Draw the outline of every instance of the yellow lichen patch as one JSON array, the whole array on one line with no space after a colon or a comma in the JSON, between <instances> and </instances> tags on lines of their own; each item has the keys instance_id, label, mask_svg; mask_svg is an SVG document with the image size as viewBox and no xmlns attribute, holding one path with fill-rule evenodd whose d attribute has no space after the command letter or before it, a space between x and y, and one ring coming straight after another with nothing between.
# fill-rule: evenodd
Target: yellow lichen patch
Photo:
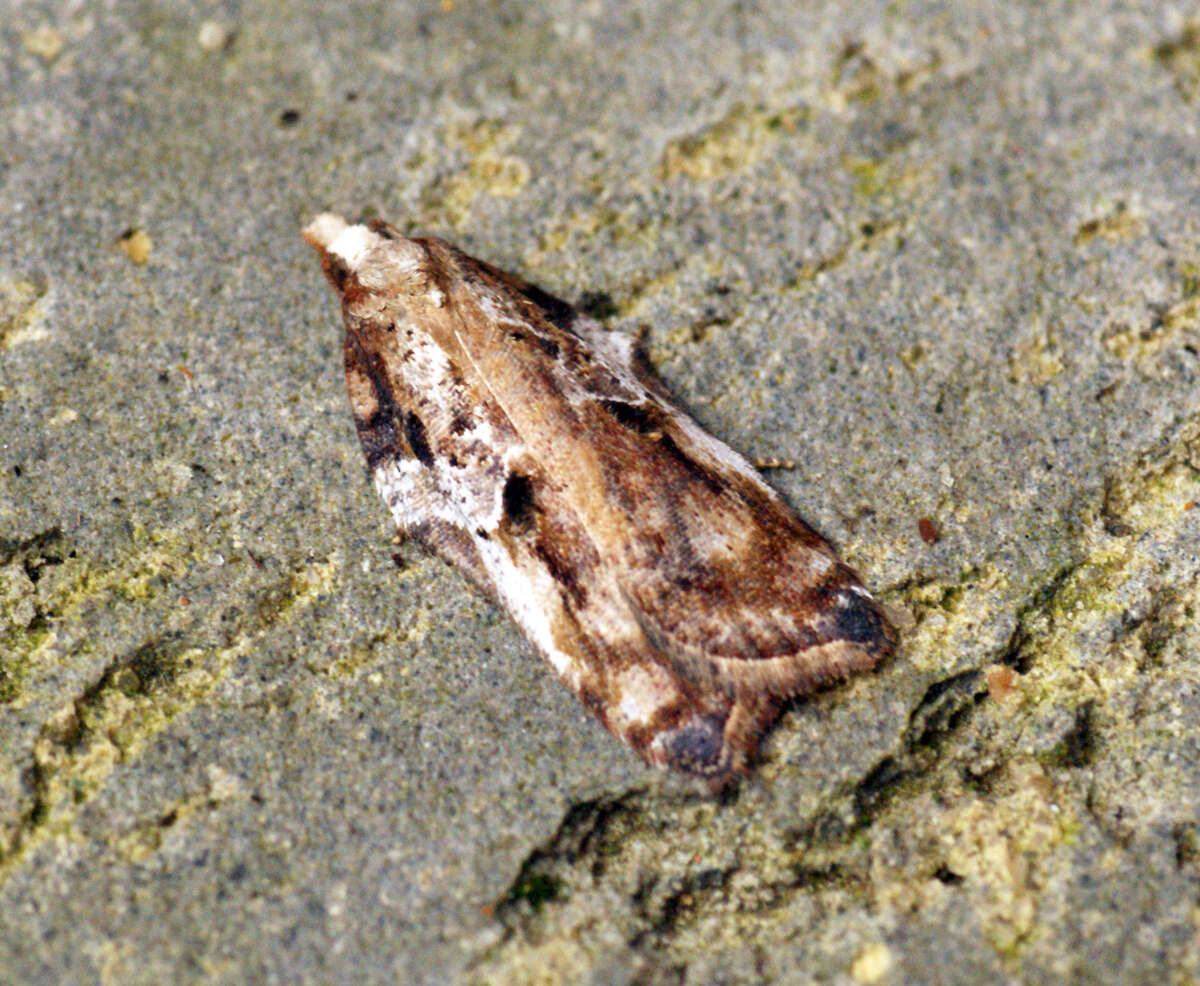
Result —
<instances>
[{"instance_id":1,"label":"yellow lichen patch","mask_svg":"<svg viewBox=\"0 0 1200 986\"><path fill-rule=\"evenodd\" d=\"M904 633L905 657L918 670L933 671L944 667L945 655L963 652L970 647L979 627L987 621L994 610L1006 604L1009 583L1007 577L992 564L981 568L964 571L956 583L924 582L905 587L897 600L885 600L891 605L900 604L911 616L913 627Z\"/></svg>"},{"instance_id":2,"label":"yellow lichen patch","mask_svg":"<svg viewBox=\"0 0 1200 986\"><path fill-rule=\"evenodd\" d=\"M226 646L211 649L190 646L168 631L131 651L114 655L99 676L45 719L32 751L32 808L17 828L3 833L0 872L43 839L69 832L81 808L103 787L114 768L138 756L148 742L180 714L205 699L237 659L246 654L279 619L333 589L342 562L336 554L322 561L304 563L291 572L274 597L275 609L245 621ZM186 564L187 556L178 543L179 531L144 535L151 543L120 564L96 573L76 558L45 570L37 585L42 613L52 615L61 637L70 638L77 634L74 624L119 598L135 603L152 602L170 583L169 575ZM154 839L136 838L125 848L132 854L154 851ZM210 784L209 800L228 792L229 785L218 776Z\"/></svg>"},{"instance_id":3,"label":"yellow lichen patch","mask_svg":"<svg viewBox=\"0 0 1200 986\"><path fill-rule=\"evenodd\" d=\"M143 265L148 261L153 245L151 237L143 228L129 228L117 241L117 246L134 264Z\"/></svg>"},{"instance_id":4,"label":"yellow lichen patch","mask_svg":"<svg viewBox=\"0 0 1200 986\"><path fill-rule=\"evenodd\" d=\"M1022 702L1027 708L1068 701L1068 708L1075 708L1090 700L1103 699L1107 688L1099 682L1095 667L1077 658L1075 642L1084 624L1108 619L1121 611L1122 602L1115 594L1128 571L1129 552L1124 545L1094 543L1089 559L1064 580L1049 603L1029 616L1025 627L1026 640L1023 651L1037 656L1034 665L1022 677ZM1109 663L1106 673L1110 681L1118 670ZM1126 666L1125 675L1137 673L1135 668Z\"/></svg>"},{"instance_id":5,"label":"yellow lichen patch","mask_svg":"<svg viewBox=\"0 0 1200 986\"><path fill-rule=\"evenodd\" d=\"M36 593L35 587L23 566L16 562L0 567L0 627L26 628L32 623L36 615L34 600Z\"/></svg>"},{"instance_id":6,"label":"yellow lichen patch","mask_svg":"<svg viewBox=\"0 0 1200 986\"><path fill-rule=\"evenodd\" d=\"M335 551L323 561L303 565L293 572L289 582L295 605L305 605L312 602L318 595L331 593L337 585L336 576L342 565L340 552Z\"/></svg>"},{"instance_id":7,"label":"yellow lichen patch","mask_svg":"<svg viewBox=\"0 0 1200 986\"><path fill-rule=\"evenodd\" d=\"M770 142L796 132L805 120L805 111L799 108L772 110L761 107L747 108L739 103L720 119L696 133L677 138L669 142L663 152L658 169L659 180L667 181L680 174L695 181L715 180L745 170L761 158Z\"/></svg>"},{"instance_id":8,"label":"yellow lichen patch","mask_svg":"<svg viewBox=\"0 0 1200 986\"><path fill-rule=\"evenodd\" d=\"M476 172L484 187L485 192L493 197L508 198L515 197L529 181L531 173L527 162L522 158L511 155L492 157L484 155L477 162Z\"/></svg>"},{"instance_id":9,"label":"yellow lichen patch","mask_svg":"<svg viewBox=\"0 0 1200 986\"><path fill-rule=\"evenodd\" d=\"M182 709L209 692L220 675L199 649L176 650L150 645L110 669L82 695L63 706L45 722L33 750L37 802L36 811L23 840L26 849L34 836L60 833L68 829L83 804L99 790L115 766L130 759Z\"/></svg>"},{"instance_id":10,"label":"yellow lichen patch","mask_svg":"<svg viewBox=\"0 0 1200 986\"><path fill-rule=\"evenodd\" d=\"M872 102L879 97L887 82L886 76L871 58L867 57L861 44L851 42L845 45L835 64L832 82L825 94L826 102L835 112L842 112L853 102Z\"/></svg>"},{"instance_id":11,"label":"yellow lichen patch","mask_svg":"<svg viewBox=\"0 0 1200 986\"><path fill-rule=\"evenodd\" d=\"M1200 296L1200 264L1185 261L1179 264L1178 271L1181 281L1182 294L1184 298L1189 298Z\"/></svg>"},{"instance_id":12,"label":"yellow lichen patch","mask_svg":"<svg viewBox=\"0 0 1200 986\"><path fill-rule=\"evenodd\" d=\"M1078 824L1055 803L1053 785L1038 762L1017 758L1008 765L1002 796L958 802L942 821L941 851L949 869L979 887L986 899L979 912L987 933L999 951L1010 951L1033 931L1042 879L1038 862L1069 840Z\"/></svg>"},{"instance_id":13,"label":"yellow lichen patch","mask_svg":"<svg viewBox=\"0 0 1200 986\"><path fill-rule=\"evenodd\" d=\"M1130 241L1147 235L1148 228L1143 217L1124 202L1119 202L1114 204L1101 206L1099 215L1082 223L1076 231L1073 240L1075 246L1082 246L1096 239L1101 239L1111 243Z\"/></svg>"},{"instance_id":14,"label":"yellow lichen patch","mask_svg":"<svg viewBox=\"0 0 1200 986\"><path fill-rule=\"evenodd\" d=\"M843 166L856 178L855 193L861 198L867 199L873 198L881 194L887 186L884 162L865 158L848 158L843 161Z\"/></svg>"},{"instance_id":15,"label":"yellow lichen patch","mask_svg":"<svg viewBox=\"0 0 1200 986\"><path fill-rule=\"evenodd\" d=\"M1178 90L1186 99L1194 99L1200 92L1200 22L1190 20L1176 37L1161 42L1152 49L1151 55L1153 59L1166 67L1174 76Z\"/></svg>"},{"instance_id":16,"label":"yellow lichen patch","mask_svg":"<svg viewBox=\"0 0 1200 986\"><path fill-rule=\"evenodd\" d=\"M510 145L519 136L519 129L491 119L470 118L454 121L447 126L444 133L445 141L448 146L460 148L471 155L476 156L490 150L502 149Z\"/></svg>"},{"instance_id":17,"label":"yellow lichen patch","mask_svg":"<svg viewBox=\"0 0 1200 986\"><path fill-rule=\"evenodd\" d=\"M1087 559L1063 580L1047 604L1027 619L1022 652L1035 656L1022 680L1023 702L1030 706L1063 703L1075 709L1090 701L1103 704L1113 693L1137 688L1149 650L1160 649L1189 622L1183 614L1200 606L1200 563L1190 556L1178 555L1181 569L1169 585L1160 585L1162 564L1157 545L1185 523L1190 507L1200 495L1200 420L1186 423L1167 452L1146 458L1108 483L1100 518L1094 522ZM1112 636L1110 626L1115 617L1129 613L1143 613L1139 631ZM1080 654L1080 640L1094 638L1108 641L1102 654Z\"/></svg>"},{"instance_id":18,"label":"yellow lichen patch","mask_svg":"<svg viewBox=\"0 0 1200 986\"><path fill-rule=\"evenodd\" d=\"M1158 351L1161 347L1161 338L1160 325L1148 322L1135 326L1123 321L1109 324L1101 333L1101 343L1106 352L1111 356L1118 359L1134 358Z\"/></svg>"},{"instance_id":19,"label":"yellow lichen patch","mask_svg":"<svg viewBox=\"0 0 1200 986\"><path fill-rule=\"evenodd\" d=\"M601 960L605 950L595 946L590 951L583 943L566 936L518 950L504 950L502 960L486 971L478 981L483 986L559 986L564 983L585 982Z\"/></svg>"},{"instance_id":20,"label":"yellow lichen patch","mask_svg":"<svg viewBox=\"0 0 1200 986\"><path fill-rule=\"evenodd\" d=\"M1133 534L1170 528L1182 522L1189 509L1188 504L1200 494L1200 417L1192 417L1180 427L1168 448L1160 453L1147 455L1126 473L1116 475L1108 485L1103 507L1107 514L1117 515Z\"/></svg>"},{"instance_id":21,"label":"yellow lichen patch","mask_svg":"<svg viewBox=\"0 0 1200 986\"><path fill-rule=\"evenodd\" d=\"M1186 457L1167 465L1155 477L1149 495L1126 500L1127 493L1118 488L1110 494L1108 506L1119 510L1122 522L1129 525L1134 532L1168 528L1182 523L1200 494L1200 442L1194 442L1186 448Z\"/></svg>"},{"instance_id":22,"label":"yellow lichen patch","mask_svg":"<svg viewBox=\"0 0 1200 986\"><path fill-rule=\"evenodd\" d=\"M322 670L331 678L354 677L363 669L378 659L381 651L391 654L402 648L410 649L425 639L436 626L428 609L423 606L406 626L397 626L386 634L376 637L339 655ZM402 663L391 668L389 674L395 677L404 677L408 672L408 667Z\"/></svg>"},{"instance_id":23,"label":"yellow lichen patch","mask_svg":"<svg viewBox=\"0 0 1200 986\"><path fill-rule=\"evenodd\" d=\"M871 986L884 980L895 964L894 955L885 943L873 943L863 948L852 964L850 971L853 978L866 986Z\"/></svg>"},{"instance_id":24,"label":"yellow lichen patch","mask_svg":"<svg viewBox=\"0 0 1200 986\"><path fill-rule=\"evenodd\" d=\"M51 25L42 25L22 35L22 44L28 52L48 63L54 60L61 52L65 42L62 33Z\"/></svg>"},{"instance_id":25,"label":"yellow lichen patch","mask_svg":"<svg viewBox=\"0 0 1200 986\"><path fill-rule=\"evenodd\" d=\"M1196 339L1200 334L1200 296L1190 294L1168 306L1159 315L1133 325L1126 322L1116 322L1106 327L1101 336L1101 343L1108 354L1121 360L1145 361L1182 342Z\"/></svg>"},{"instance_id":26,"label":"yellow lichen patch","mask_svg":"<svg viewBox=\"0 0 1200 986\"><path fill-rule=\"evenodd\" d=\"M1063 351L1057 335L1053 328L1038 322L1028 328L1015 345L1008 361L1008 376L1012 383L1025 383L1035 387L1042 386L1065 371Z\"/></svg>"},{"instance_id":27,"label":"yellow lichen patch","mask_svg":"<svg viewBox=\"0 0 1200 986\"><path fill-rule=\"evenodd\" d=\"M928 351L923 343L918 342L911 346L901 351L899 355L901 361L906 368L913 371L921 361L928 355Z\"/></svg>"},{"instance_id":28,"label":"yellow lichen patch","mask_svg":"<svg viewBox=\"0 0 1200 986\"><path fill-rule=\"evenodd\" d=\"M1111 480L1101 516L1093 518L1084 562L1056 580L1051 595L1023 615L1016 661L1029 666L1020 676L1005 666L993 666L987 673L988 693L1008 721L1019 715L1029 724L1020 731L1032 737L1066 713L1078 724L1054 749L995 757L984 795L963 787L956 773L941 782L920 813L907 803L905 826L916 816L925 820L916 841L933 839L946 868L985 900L976 910L997 950L1010 953L1036 932L1039 901L1057 866L1050 858L1070 844L1079 823L1072 810L1079 796L1060 797L1054 784L1095 754L1085 752L1126 735L1140 713L1127 696L1144 693L1147 662L1165 661L1179 635L1188 632L1200 600L1197 562L1175 552L1174 572L1163 572L1162 554L1183 522L1200 488L1200 423L1193 421L1183 427L1169 448L1140 460ZM903 879L881 888L885 898L893 903L912 898L913 886ZM1081 720L1099 720L1104 726L1087 726L1083 742L1073 737ZM1088 794L1101 812L1107 790L1102 784ZM1132 628L1113 634L1114 623Z\"/></svg>"},{"instance_id":29,"label":"yellow lichen patch","mask_svg":"<svg viewBox=\"0 0 1200 986\"><path fill-rule=\"evenodd\" d=\"M1161 315L1161 321L1164 328L1167 332L1185 331L1194 334L1200 329L1200 296L1190 296L1183 299L1167 308Z\"/></svg>"},{"instance_id":30,"label":"yellow lichen patch","mask_svg":"<svg viewBox=\"0 0 1200 986\"><path fill-rule=\"evenodd\" d=\"M909 200L922 178L922 170L909 164L900 165L888 159L877 159L857 157L848 157L842 160L843 167L854 177L854 194L861 201L875 206ZM865 224L857 231L864 244L896 231L898 224L891 222Z\"/></svg>"},{"instance_id":31,"label":"yellow lichen patch","mask_svg":"<svg viewBox=\"0 0 1200 986\"><path fill-rule=\"evenodd\" d=\"M524 261L532 267L541 266L548 253L562 251L574 238L589 239L606 229L615 229L620 233L632 234L635 230L618 211L606 205L580 210L559 219L540 236L536 247L525 256Z\"/></svg>"},{"instance_id":32,"label":"yellow lichen patch","mask_svg":"<svg viewBox=\"0 0 1200 986\"><path fill-rule=\"evenodd\" d=\"M519 129L502 125L489 119L457 123L448 128L445 139L448 145L463 150L470 157L465 167L439 180L423 197L428 207L443 214L447 221L458 228L468 220L473 204L481 194L501 198L511 198L519 194L531 178L531 169L523 158L505 152L519 136Z\"/></svg>"},{"instance_id":33,"label":"yellow lichen patch","mask_svg":"<svg viewBox=\"0 0 1200 986\"><path fill-rule=\"evenodd\" d=\"M46 326L47 298L48 290L44 287L40 288L30 281L16 279L12 280L0 280L0 349L10 349L22 344L40 341L48 337L49 333Z\"/></svg>"},{"instance_id":34,"label":"yellow lichen patch","mask_svg":"<svg viewBox=\"0 0 1200 986\"><path fill-rule=\"evenodd\" d=\"M935 52L919 59L904 57L878 46L869 46L863 41L852 40L845 42L833 62L829 83L822 90L820 94L829 109L840 114L855 104L872 102L888 94L896 92L907 93L915 92L931 80L942 64L941 56Z\"/></svg>"},{"instance_id":35,"label":"yellow lichen patch","mask_svg":"<svg viewBox=\"0 0 1200 986\"><path fill-rule=\"evenodd\" d=\"M1070 808L1065 806L1044 766L1032 757L1012 754L997 762L989 776L989 793L982 795L964 784L962 771L953 767L935 772L908 797L894 803L876 822L878 831L894 831L911 853L912 864L893 866L886 851L873 865L875 906L902 911L945 905L947 893L970 895L970 911L995 949L1005 955L1014 951L1035 932L1040 896L1055 867L1054 857L1069 847L1080 824ZM928 878L935 870L949 875L956 889L949 891L945 880Z\"/></svg>"}]
</instances>

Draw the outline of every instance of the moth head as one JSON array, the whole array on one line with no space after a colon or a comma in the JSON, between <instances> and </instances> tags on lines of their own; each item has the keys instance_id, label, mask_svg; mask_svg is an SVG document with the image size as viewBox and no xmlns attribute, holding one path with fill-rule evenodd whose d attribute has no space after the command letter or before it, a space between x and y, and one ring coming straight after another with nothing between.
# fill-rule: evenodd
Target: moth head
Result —
<instances>
[{"instance_id":1,"label":"moth head","mask_svg":"<svg viewBox=\"0 0 1200 986\"><path fill-rule=\"evenodd\" d=\"M362 224L350 224L337 214L321 213L303 231L304 239L321 254L323 270L336 291L345 295L352 278L367 291L404 293L409 294L428 291L428 257L426 249L419 243L405 237L392 226L378 221Z\"/></svg>"}]
</instances>

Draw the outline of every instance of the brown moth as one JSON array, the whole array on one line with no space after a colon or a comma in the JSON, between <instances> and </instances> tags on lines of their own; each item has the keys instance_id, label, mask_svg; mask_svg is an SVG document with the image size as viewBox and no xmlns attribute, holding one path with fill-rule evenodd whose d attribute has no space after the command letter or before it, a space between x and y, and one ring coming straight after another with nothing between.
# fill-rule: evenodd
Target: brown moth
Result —
<instances>
[{"instance_id":1,"label":"brown moth","mask_svg":"<svg viewBox=\"0 0 1200 986\"><path fill-rule=\"evenodd\" d=\"M675 404L626 336L609 330L564 302L437 239L411 239L381 220L355 226L323 213L303 233L341 299L345 328L344 359L350 403L370 470L401 532L451 562L509 614L562 680L606 728L648 761L701 776L717 787L749 767L761 736L786 701L873 667L892 652L896 638L879 605L825 541L801 520L738 454L705 432Z\"/></svg>"}]
</instances>

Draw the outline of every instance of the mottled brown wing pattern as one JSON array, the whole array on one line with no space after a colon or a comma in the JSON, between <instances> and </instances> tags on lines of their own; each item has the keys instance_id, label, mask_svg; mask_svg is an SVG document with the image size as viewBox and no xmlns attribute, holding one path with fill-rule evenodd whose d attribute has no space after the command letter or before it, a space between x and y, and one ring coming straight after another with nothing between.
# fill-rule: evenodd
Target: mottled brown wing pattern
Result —
<instances>
[{"instance_id":1,"label":"mottled brown wing pattern","mask_svg":"<svg viewBox=\"0 0 1200 986\"><path fill-rule=\"evenodd\" d=\"M723 783L751 762L761 735L786 701L876 665L892 651L896 638L879 605L825 542L790 510L741 457L704 431L678 407L638 357L632 339L609 331L561 301L436 239L410 240L383 222L354 227L326 214L305 230L306 239L322 253L324 272L342 297L348 394L368 464L399 528L455 564L505 608L565 682L606 727L649 760Z\"/></svg>"}]
</instances>

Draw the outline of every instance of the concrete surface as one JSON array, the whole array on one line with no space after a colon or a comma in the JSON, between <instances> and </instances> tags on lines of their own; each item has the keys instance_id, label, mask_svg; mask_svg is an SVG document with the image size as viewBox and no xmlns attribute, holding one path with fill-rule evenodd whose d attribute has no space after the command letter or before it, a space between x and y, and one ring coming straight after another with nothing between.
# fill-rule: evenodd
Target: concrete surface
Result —
<instances>
[{"instance_id":1,"label":"concrete surface","mask_svg":"<svg viewBox=\"0 0 1200 986\"><path fill-rule=\"evenodd\" d=\"M1156 3L515 3L10 3L0 23L0 979L6 983L1193 983L1200 978L1200 201L1200 10ZM722 800L641 767L544 671L513 629L446 566L391 542L387 515L367 481L343 394L336 309L298 229L326 207L436 233L636 331L670 386L711 430L747 455L796 460L770 479L881 592L905 630L902 654L880 673L793 708L767 744L759 774Z\"/></svg>"}]
</instances>

